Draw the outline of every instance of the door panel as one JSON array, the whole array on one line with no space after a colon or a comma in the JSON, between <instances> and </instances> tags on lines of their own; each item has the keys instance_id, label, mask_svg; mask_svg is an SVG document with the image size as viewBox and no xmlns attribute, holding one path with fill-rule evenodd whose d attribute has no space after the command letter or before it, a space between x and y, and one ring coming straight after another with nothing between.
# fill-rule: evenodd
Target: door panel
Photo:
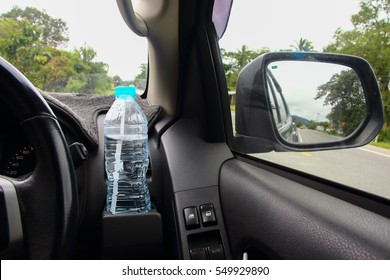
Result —
<instances>
[{"instance_id":1,"label":"door panel","mask_svg":"<svg viewBox=\"0 0 390 280\"><path fill-rule=\"evenodd\" d=\"M384 217L334 197L239 160L234 159L228 161L223 164L220 175L220 189L221 205L232 252L233 258L241 258L244 252L253 252L248 258L303 259L390 259L390 220Z\"/></svg>"}]
</instances>

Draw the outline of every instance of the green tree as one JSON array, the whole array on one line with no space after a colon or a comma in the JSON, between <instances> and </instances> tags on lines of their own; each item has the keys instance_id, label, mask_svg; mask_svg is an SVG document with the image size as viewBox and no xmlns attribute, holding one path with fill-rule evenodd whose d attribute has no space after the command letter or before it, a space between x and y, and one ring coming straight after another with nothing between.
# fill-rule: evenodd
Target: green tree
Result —
<instances>
[{"instance_id":1,"label":"green tree","mask_svg":"<svg viewBox=\"0 0 390 280\"><path fill-rule=\"evenodd\" d=\"M28 22L32 25L36 27L40 37L40 42L43 46L54 47L65 46L69 39L67 35L68 29L66 23L61 19L52 17L47 14L45 10L41 11L35 8L31 7L27 7L23 10L17 6L15 6L8 12L1 15L2 18L7 18L12 19L16 21L20 21L24 20Z\"/></svg>"},{"instance_id":2,"label":"green tree","mask_svg":"<svg viewBox=\"0 0 390 280\"><path fill-rule=\"evenodd\" d=\"M253 50L249 49L247 45L243 45L242 47L234 52L232 51L226 51L225 49L221 49L221 54L224 66L225 73L228 87L229 90L235 90L238 76L241 70L250 62L262 54L269 52L271 50L268 48L262 48L258 50Z\"/></svg>"},{"instance_id":3,"label":"green tree","mask_svg":"<svg viewBox=\"0 0 390 280\"><path fill-rule=\"evenodd\" d=\"M300 128L302 125L302 123L298 121L294 121L295 124L297 128Z\"/></svg>"},{"instance_id":4,"label":"green tree","mask_svg":"<svg viewBox=\"0 0 390 280\"><path fill-rule=\"evenodd\" d=\"M113 77L112 78L114 87L121 86L123 86L134 85L134 81L126 80L122 80L122 78L120 76L116 75ZM138 74L141 75L142 75L142 73Z\"/></svg>"},{"instance_id":5,"label":"green tree","mask_svg":"<svg viewBox=\"0 0 390 280\"><path fill-rule=\"evenodd\" d=\"M140 72L135 76L132 83L138 88L143 89L147 88L146 87L146 81L147 77L148 65L146 64L141 64L139 67Z\"/></svg>"},{"instance_id":6,"label":"green tree","mask_svg":"<svg viewBox=\"0 0 390 280\"><path fill-rule=\"evenodd\" d=\"M5 13L0 16L0 55L6 59L16 67L36 86L43 89L48 82L48 78L54 84L53 77L59 76L57 72L64 72L64 69L57 67L65 64L63 55L65 51L60 51L55 48L56 45L62 44L67 41L67 37L60 33L66 30L66 25L59 19L55 19L40 11L34 8L27 7L24 11L15 6L11 11ZM62 28L54 28L48 25L57 23L57 27L62 26ZM69 69L65 71L71 72Z\"/></svg>"},{"instance_id":7,"label":"green tree","mask_svg":"<svg viewBox=\"0 0 390 280\"><path fill-rule=\"evenodd\" d=\"M73 75L69 76L69 79L63 91L78 92L87 93L106 94L112 92L113 83L113 79L108 76L108 65L102 62L94 61L96 56L96 51L92 48L85 45L74 51L72 58L68 60L72 63L72 67L74 71Z\"/></svg>"},{"instance_id":8,"label":"green tree","mask_svg":"<svg viewBox=\"0 0 390 280\"><path fill-rule=\"evenodd\" d=\"M123 85L123 81L120 76L116 75L113 77L113 81L114 87L115 87Z\"/></svg>"},{"instance_id":9,"label":"green tree","mask_svg":"<svg viewBox=\"0 0 390 280\"><path fill-rule=\"evenodd\" d=\"M330 112L327 116L332 125L332 129L339 131L341 131L343 136L347 136L354 132L364 119L366 111L364 92L359 78L354 70L345 70L340 72L340 74L334 74L328 82L322 85L317 88L317 93L315 100L324 98L324 105L328 105L332 107Z\"/></svg>"},{"instance_id":10,"label":"green tree","mask_svg":"<svg viewBox=\"0 0 390 280\"><path fill-rule=\"evenodd\" d=\"M320 126L324 127L325 131L326 130L329 128L330 124L328 121L320 121L322 122L318 122L317 125Z\"/></svg>"},{"instance_id":11,"label":"green tree","mask_svg":"<svg viewBox=\"0 0 390 280\"><path fill-rule=\"evenodd\" d=\"M358 13L352 16L351 20L353 25L353 29L346 31L339 28L335 33L332 43L325 47L323 51L350 54L365 58L372 66L377 77L380 89L382 93L382 99L384 104L385 120L385 124L384 129L381 133L390 126L390 94L389 90L390 74L390 0L364 0L360 2L360 9Z\"/></svg>"},{"instance_id":12,"label":"green tree","mask_svg":"<svg viewBox=\"0 0 390 280\"><path fill-rule=\"evenodd\" d=\"M304 52L313 51L314 49L312 42L307 39L301 38L300 38L298 42L296 40L295 45L291 45L289 46L295 50L293 51L299 51Z\"/></svg>"},{"instance_id":13,"label":"green tree","mask_svg":"<svg viewBox=\"0 0 390 280\"><path fill-rule=\"evenodd\" d=\"M113 87L112 88L113 83L112 78L103 73L104 74L92 74L80 73L70 77L64 90L66 92L76 92L94 94L107 94L112 93Z\"/></svg>"},{"instance_id":14,"label":"green tree","mask_svg":"<svg viewBox=\"0 0 390 280\"><path fill-rule=\"evenodd\" d=\"M315 121L313 120L309 121L307 124L307 128L312 130L316 130L317 125Z\"/></svg>"},{"instance_id":15,"label":"green tree","mask_svg":"<svg viewBox=\"0 0 390 280\"><path fill-rule=\"evenodd\" d=\"M35 80L38 86L42 84L42 77L43 65L50 59L51 53L51 49L40 44L40 30L26 20L17 21L9 18L0 18L0 55L11 63L27 76L30 80Z\"/></svg>"},{"instance_id":16,"label":"green tree","mask_svg":"<svg viewBox=\"0 0 390 280\"><path fill-rule=\"evenodd\" d=\"M107 93L112 92L113 81L108 75L108 64L99 61L95 61L96 55L96 51L92 48L85 45L73 51L67 51L57 48L63 45L68 41L66 23L59 19L52 18L45 12L29 7L23 10L15 6L11 11L5 13L0 16L0 55L2 56L16 67L36 86L46 91L60 92L65 91L92 93Z\"/></svg>"},{"instance_id":17,"label":"green tree","mask_svg":"<svg viewBox=\"0 0 390 280\"><path fill-rule=\"evenodd\" d=\"M69 80L69 78L80 73L84 69L81 61L78 55L77 51L70 52L61 50L54 49L52 53L50 60L45 64L44 71L44 84L40 88L46 91L53 92L63 92Z\"/></svg>"}]
</instances>

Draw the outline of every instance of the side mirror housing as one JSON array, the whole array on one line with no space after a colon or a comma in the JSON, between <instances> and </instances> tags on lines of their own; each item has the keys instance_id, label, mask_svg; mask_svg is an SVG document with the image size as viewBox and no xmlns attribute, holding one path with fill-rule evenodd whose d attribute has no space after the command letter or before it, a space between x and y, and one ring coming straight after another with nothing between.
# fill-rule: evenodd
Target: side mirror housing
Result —
<instances>
[{"instance_id":1,"label":"side mirror housing","mask_svg":"<svg viewBox=\"0 0 390 280\"><path fill-rule=\"evenodd\" d=\"M371 66L365 60L353 56L322 53L298 52L275 52L261 55L242 70L238 78L236 94L236 104L233 147L237 152L250 153L277 151L314 151L358 147L367 144L373 140L379 132L383 124L384 118L381 97L377 82Z\"/></svg>"}]
</instances>

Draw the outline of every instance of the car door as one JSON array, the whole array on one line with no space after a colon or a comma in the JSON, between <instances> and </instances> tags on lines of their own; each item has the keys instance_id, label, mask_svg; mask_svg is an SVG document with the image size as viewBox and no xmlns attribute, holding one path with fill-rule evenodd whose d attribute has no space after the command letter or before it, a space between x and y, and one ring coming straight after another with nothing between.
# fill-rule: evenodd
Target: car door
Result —
<instances>
[{"instance_id":1,"label":"car door","mask_svg":"<svg viewBox=\"0 0 390 280\"><path fill-rule=\"evenodd\" d=\"M179 257L186 259L224 258L233 259L390 259L390 235L389 204L388 200L348 187L336 182L274 163L236 149L232 139L235 134L229 104L229 100L218 41L214 26L211 20L211 5L202 1L197 4L187 4L197 11L197 17L190 19L181 17L181 23L186 22L189 30L196 30L191 38L183 36L181 41L184 46L187 42L191 46L181 65L183 72L181 87L183 93L182 108L179 120L163 134L161 143L164 151L165 168L169 173L168 187L172 195L173 212ZM204 207L212 209L213 223L208 223Z\"/></svg>"},{"instance_id":2,"label":"car door","mask_svg":"<svg viewBox=\"0 0 390 280\"><path fill-rule=\"evenodd\" d=\"M390 239L389 200L327 179L316 173L310 174L299 171L299 162L293 162L288 166L284 166L283 161L271 160L258 154L242 152L230 142L230 147L233 151L234 158L225 161L221 166L219 178L219 187L220 201L232 256L235 259L247 258L253 259L390 259ZM282 115L278 109L277 87L273 80L268 85L273 115L279 133L284 137L279 127ZM225 127L229 127L231 121L225 114ZM226 138L234 139L234 128ZM252 122L261 123L262 119L251 119ZM284 98L280 96L281 104L286 105ZM239 114L236 106L235 115Z\"/></svg>"},{"instance_id":3,"label":"car door","mask_svg":"<svg viewBox=\"0 0 390 280\"><path fill-rule=\"evenodd\" d=\"M354 194L327 182L323 182L294 173L289 170L282 170L278 167L272 167L260 162L242 157L228 161L221 167L220 184L221 203L232 252L233 258L240 258L248 252L249 258L274 259L389 259L389 220L386 213L387 207L385 203L359 194ZM328 188L334 188L330 194Z\"/></svg>"}]
</instances>

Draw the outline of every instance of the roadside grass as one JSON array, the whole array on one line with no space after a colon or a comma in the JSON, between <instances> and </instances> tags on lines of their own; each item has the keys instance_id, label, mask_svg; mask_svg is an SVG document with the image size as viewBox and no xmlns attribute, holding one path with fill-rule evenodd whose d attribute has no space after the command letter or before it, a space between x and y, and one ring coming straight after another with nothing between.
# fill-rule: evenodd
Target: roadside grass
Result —
<instances>
[{"instance_id":1,"label":"roadside grass","mask_svg":"<svg viewBox=\"0 0 390 280\"><path fill-rule=\"evenodd\" d=\"M390 149L390 142L376 142L378 143L372 142L371 145L382 148L389 149Z\"/></svg>"}]
</instances>

